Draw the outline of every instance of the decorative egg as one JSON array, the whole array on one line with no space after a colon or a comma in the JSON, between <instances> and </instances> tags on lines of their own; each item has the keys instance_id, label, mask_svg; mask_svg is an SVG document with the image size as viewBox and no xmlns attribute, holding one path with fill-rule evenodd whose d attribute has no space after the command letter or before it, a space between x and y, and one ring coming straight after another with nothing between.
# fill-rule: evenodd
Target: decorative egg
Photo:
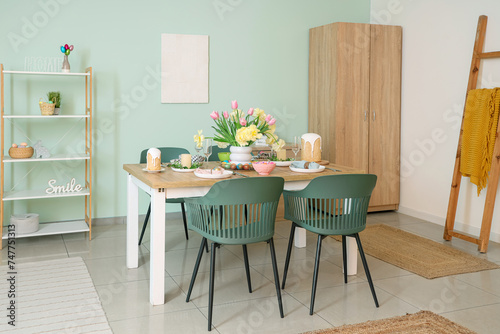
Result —
<instances>
[{"instance_id":1,"label":"decorative egg","mask_svg":"<svg viewBox=\"0 0 500 334\"><path fill-rule=\"evenodd\" d=\"M25 146L25 147L29 145L28 144L24 142L20 143L20 145Z\"/></svg>"},{"instance_id":2,"label":"decorative egg","mask_svg":"<svg viewBox=\"0 0 500 334\"><path fill-rule=\"evenodd\" d=\"M17 144L13 143L12 146L13 148L17 148L19 146Z\"/></svg>"},{"instance_id":3,"label":"decorative egg","mask_svg":"<svg viewBox=\"0 0 500 334\"><path fill-rule=\"evenodd\" d=\"M249 164L245 164L244 166L243 164L243 169L245 170L249 170L250 169L250 165Z\"/></svg>"},{"instance_id":4,"label":"decorative egg","mask_svg":"<svg viewBox=\"0 0 500 334\"><path fill-rule=\"evenodd\" d=\"M235 165L234 163L230 165L230 168L233 170L237 169L236 163Z\"/></svg>"}]
</instances>

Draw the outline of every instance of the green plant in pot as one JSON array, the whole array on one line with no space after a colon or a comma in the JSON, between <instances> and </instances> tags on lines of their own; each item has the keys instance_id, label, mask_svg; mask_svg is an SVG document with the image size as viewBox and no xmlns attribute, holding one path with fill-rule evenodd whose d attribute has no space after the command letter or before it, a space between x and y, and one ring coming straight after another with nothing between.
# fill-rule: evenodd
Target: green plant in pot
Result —
<instances>
[{"instance_id":1,"label":"green plant in pot","mask_svg":"<svg viewBox=\"0 0 500 334\"><path fill-rule=\"evenodd\" d=\"M48 101L55 103L55 106L54 115L58 115L60 111L61 96L60 92L48 92L47 95Z\"/></svg>"}]
</instances>

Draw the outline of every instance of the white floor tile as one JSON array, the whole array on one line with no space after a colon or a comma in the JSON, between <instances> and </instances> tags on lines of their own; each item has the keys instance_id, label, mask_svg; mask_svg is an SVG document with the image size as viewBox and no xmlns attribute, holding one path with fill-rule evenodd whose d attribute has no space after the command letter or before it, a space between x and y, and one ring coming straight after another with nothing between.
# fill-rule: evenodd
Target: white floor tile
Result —
<instances>
[{"instance_id":1,"label":"white floor tile","mask_svg":"<svg viewBox=\"0 0 500 334\"><path fill-rule=\"evenodd\" d=\"M165 295L166 303L162 305L158 305L154 306L149 303L149 280L136 281L132 282L116 282L111 284L96 286L100 299L109 321L115 321L144 316L148 316L163 313L196 308L194 304L185 302L186 295L180 290L178 286L170 277L165 277Z\"/></svg>"},{"instance_id":2,"label":"white floor tile","mask_svg":"<svg viewBox=\"0 0 500 334\"><path fill-rule=\"evenodd\" d=\"M429 310L436 313L441 313L459 310L496 303L500 303L500 297L491 294L468 284L453 277L446 277L429 280L416 275L411 275L374 281L376 286L423 310Z\"/></svg>"},{"instance_id":3,"label":"white floor tile","mask_svg":"<svg viewBox=\"0 0 500 334\"><path fill-rule=\"evenodd\" d=\"M318 289L316 293L314 313L318 315L335 326L357 323L372 320L418 312L418 308L376 287L375 288L380 307L376 308L367 281L362 283L350 284L328 288ZM307 292L289 293L295 298L305 305L306 305L309 311L310 304L311 292Z\"/></svg>"},{"instance_id":4,"label":"white floor tile","mask_svg":"<svg viewBox=\"0 0 500 334\"><path fill-rule=\"evenodd\" d=\"M282 299L284 314L284 318L280 318L279 306L276 297L271 297L225 304L214 306L212 324L220 333L225 333L229 334L238 333L300 333L311 330L333 327L327 321L316 315L310 316L307 308L289 296L284 295ZM204 315L208 317L208 307L200 308Z\"/></svg>"},{"instance_id":5,"label":"white floor tile","mask_svg":"<svg viewBox=\"0 0 500 334\"><path fill-rule=\"evenodd\" d=\"M135 317L123 320L110 322L110 326L115 334L163 333L191 333L195 334L202 333L207 333L207 320L203 314L197 309L191 309L189 310L139 317ZM212 333L218 333L217 329L212 329Z\"/></svg>"},{"instance_id":6,"label":"white floor tile","mask_svg":"<svg viewBox=\"0 0 500 334\"><path fill-rule=\"evenodd\" d=\"M500 304L493 304L474 308L440 314L444 317L481 334L498 334L500 327L500 317L498 316L500 313Z\"/></svg>"}]
</instances>

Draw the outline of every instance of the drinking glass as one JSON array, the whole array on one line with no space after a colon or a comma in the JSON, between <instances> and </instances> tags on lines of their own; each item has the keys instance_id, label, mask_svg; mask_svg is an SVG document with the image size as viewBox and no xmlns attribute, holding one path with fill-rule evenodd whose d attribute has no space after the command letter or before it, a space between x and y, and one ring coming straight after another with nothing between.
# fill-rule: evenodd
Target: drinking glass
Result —
<instances>
[{"instance_id":1,"label":"drinking glass","mask_svg":"<svg viewBox=\"0 0 500 334\"><path fill-rule=\"evenodd\" d=\"M203 148L203 143L199 143L201 144L199 146L197 142L195 145L196 154L199 155L201 155L201 152Z\"/></svg>"},{"instance_id":2,"label":"drinking glass","mask_svg":"<svg viewBox=\"0 0 500 334\"><path fill-rule=\"evenodd\" d=\"M295 159L293 160L297 161L297 154L300 150L301 146L301 136L295 136L293 137L292 146L292 150L295 156Z\"/></svg>"},{"instance_id":3,"label":"drinking glass","mask_svg":"<svg viewBox=\"0 0 500 334\"><path fill-rule=\"evenodd\" d=\"M204 154L206 158L206 162L208 162L208 159L212 153L212 139L204 139L203 142L202 151L203 149L203 154Z\"/></svg>"}]
</instances>

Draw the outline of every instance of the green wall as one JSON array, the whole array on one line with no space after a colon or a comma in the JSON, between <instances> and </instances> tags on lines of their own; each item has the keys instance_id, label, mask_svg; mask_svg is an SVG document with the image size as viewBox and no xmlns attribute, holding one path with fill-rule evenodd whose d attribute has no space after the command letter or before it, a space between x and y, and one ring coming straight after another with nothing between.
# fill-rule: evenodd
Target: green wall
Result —
<instances>
[{"instance_id":1,"label":"green wall","mask_svg":"<svg viewBox=\"0 0 500 334\"><path fill-rule=\"evenodd\" d=\"M76 47L69 57L72 72L79 72L92 65L94 72L94 217L122 216L126 214L126 175L122 168L123 163L137 163L141 149L157 146L183 146L193 150L193 136L199 128L211 135L209 112L230 109L230 100L237 99L241 108L260 107L277 118L277 134L286 140L307 130L308 50L308 28L338 21L369 23L370 0L318 0L314 1L282 0L195 0L173 1L164 0L128 1L25 0L21 1L1 1L0 6L0 61L7 70L22 70L28 67L40 67L62 60L61 45L72 44ZM209 35L210 60L209 77L210 102L206 104L161 104L159 79L160 61L160 37L162 33ZM49 89L60 89L66 99L62 107L76 110L82 103L83 86L79 82L65 85L55 82L38 86L19 80L12 91L6 88L6 97L20 102L14 106L36 110L38 100ZM37 203L26 203L27 210L41 213L41 220L61 219L60 214L80 216L76 201L59 202L44 200ZM47 168L35 176L45 184L51 177L63 178L71 173L71 168L66 168L65 173L57 172L60 166ZM20 140L18 132L9 126L6 145ZM38 137L50 141L54 130L44 125ZM80 143L69 136L60 150ZM146 196L141 195L141 211L145 211ZM168 211L179 211L178 206L167 206ZM7 205L6 212L17 209Z\"/></svg>"}]
</instances>

